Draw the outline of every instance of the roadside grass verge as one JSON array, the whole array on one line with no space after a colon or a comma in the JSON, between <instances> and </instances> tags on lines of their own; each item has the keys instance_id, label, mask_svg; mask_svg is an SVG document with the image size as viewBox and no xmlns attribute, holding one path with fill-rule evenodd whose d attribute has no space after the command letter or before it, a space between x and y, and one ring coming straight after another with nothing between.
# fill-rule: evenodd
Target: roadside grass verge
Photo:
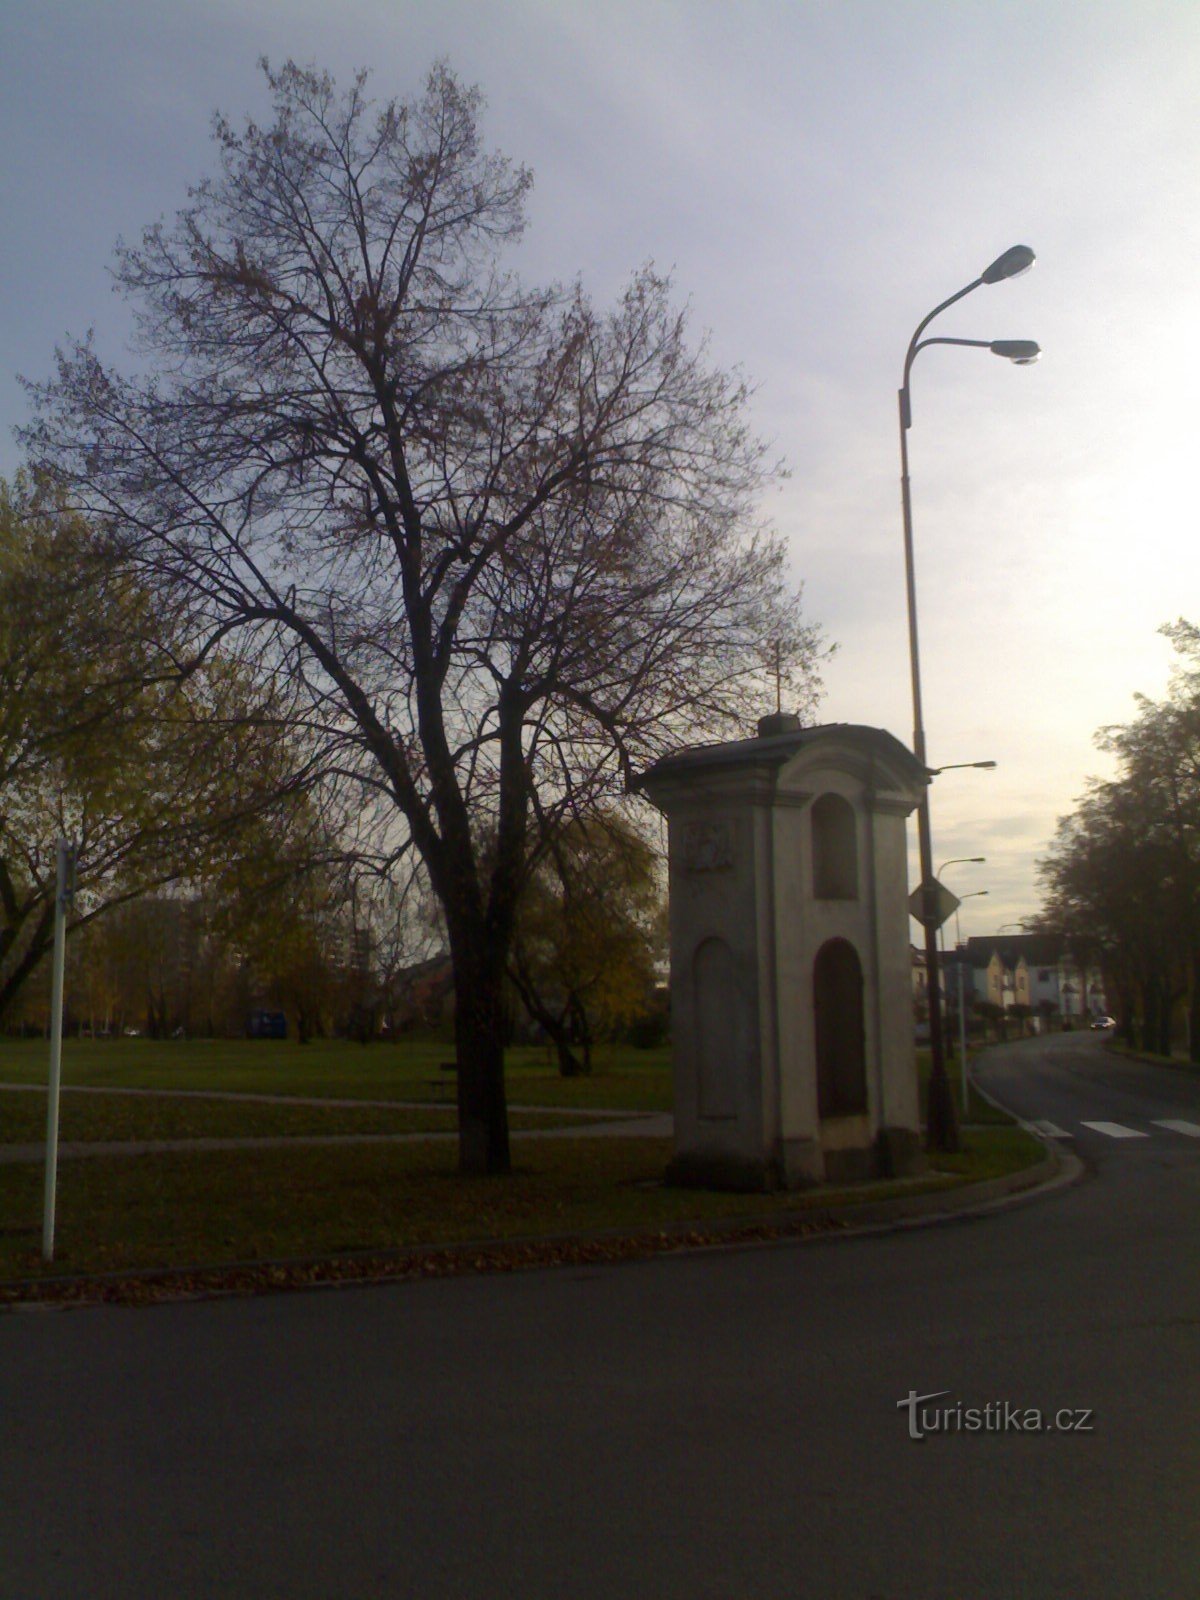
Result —
<instances>
[{"instance_id":1,"label":"roadside grass verge","mask_svg":"<svg viewBox=\"0 0 1200 1600\"><path fill-rule=\"evenodd\" d=\"M965 1111L961 1080L961 1064L957 1055L952 1062L947 1062L946 1071L960 1126L966 1124L992 1126L1006 1125L1012 1120L984 1099L968 1081ZM927 1123L928 1087L931 1065L930 1052L926 1049L918 1049L917 1057L922 1124ZM969 1052L969 1062L974 1054Z\"/></svg>"},{"instance_id":2,"label":"roadside grass verge","mask_svg":"<svg viewBox=\"0 0 1200 1600\"><path fill-rule=\"evenodd\" d=\"M1200 1075L1200 1063L1192 1062L1183 1049L1170 1055L1166 1055L1145 1050L1124 1040L1114 1036L1106 1041L1106 1049L1112 1053L1127 1060L1144 1062Z\"/></svg>"},{"instance_id":3,"label":"roadside grass verge","mask_svg":"<svg viewBox=\"0 0 1200 1600\"><path fill-rule=\"evenodd\" d=\"M774 1225L838 1226L843 1208L1001 1175L1040 1160L1042 1147L1018 1128L973 1130L958 1157L936 1157L936 1170L921 1179L770 1195L725 1194L665 1188L659 1181L671 1150L668 1140L590 1138L518 1141L514 1146L514 1173L508 1178L466 1179L457 1174L454 1144L371 1145L177 1153L121 1159L99 1157L66 1161L60 1167L56 1261L47 1267L40 1261L41 1165L0 1166L0 1280L260 1263L459 1245L471 1241L517 1241L612 1230L643 1237L684 1224L702 1226L739 1218L763 1219Z\"/></svg>"},{"instance_id":4,"label":"roadside grass verge","mask_svg":"<svg viewBox=\"0 0 1200 1600\"><path fill-rule=\"evenodd\" d=\"M359 1099L400 1100L450 1105L455 1101L455 1074L441 1070L441 1064L453 1058L453 1045L444 1039L415 1037L394 1043L357 1044L339 1040L317 1040L302 1046L293 1041L199 1040L66 1040L63 1049L64 1085L213 1091ZM598 1047L591 1076L563 1079L550 1053L541 1047L513 1047L506 1052L508 1103L583 1109L671 1110L670 1047L645 1050L614 1045ZM0 1082L46 1085L49 1050L44 1040L4 1040L0 1042Z\"/></svg>"},{"instance_id":5,"label":"roadside grass verge","mask_svg":"<svg viewBox=\"0 0 1200 1600\"><path fill-rule=\"evenodd\" d=\"M453 1103L414 1110L379 1106L306 1105L270 1104L243 1098L218 1099L158 1097L99 1092L82 1094L66 1091L60 1102L59 1142L148 1142L165 1140L404 1134L457 1131ZM37 1143L45 1140L47 1090L30 1088L0 1091L0 1145ZM580 1115L516 1110L509 1113L512 1130L574 1126L600 1119L598 1113Z\"/></svg>"},{"instance_id":6,"label":"roadside grass verge","mask_svg":"<svg viewBox=\"0 0 1200 1600\"><path fill-rule=\"evenodd\" d=\"M1003 1126L995 1125L970 1129L962 1135L962 1150L954 1154L938 1153L930 1158L938 1172L959 1177L963 1181L980 1182L1003 1176L1035 1164L1045 1157L1045 1148L1031 1133L1007 1120Z\"/></svg>"}]
</instances>

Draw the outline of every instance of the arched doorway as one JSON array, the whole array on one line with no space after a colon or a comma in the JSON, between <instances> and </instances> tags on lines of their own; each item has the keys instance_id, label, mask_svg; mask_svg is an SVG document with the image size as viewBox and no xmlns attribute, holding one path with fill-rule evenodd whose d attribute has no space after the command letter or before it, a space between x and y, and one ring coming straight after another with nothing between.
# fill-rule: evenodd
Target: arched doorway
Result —
<instances>
[{"instance_id":1,"label":"arched doorway","mask_svg":"<svg viewBox=\"0 0 1200 1600\"><path fill-rule=\"evenodd\" d=\"M862 969L857 953L849 941L836 937L820 947L814 963L813 987L819 1116L823 1118L866 1113L867 1097Z\"/></svg>"}]
</instances>

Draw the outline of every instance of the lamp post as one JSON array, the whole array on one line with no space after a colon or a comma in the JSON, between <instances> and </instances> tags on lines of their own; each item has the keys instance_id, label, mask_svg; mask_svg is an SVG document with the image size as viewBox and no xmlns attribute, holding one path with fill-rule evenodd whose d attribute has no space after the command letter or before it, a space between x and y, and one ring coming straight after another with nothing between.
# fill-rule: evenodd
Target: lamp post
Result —
<instances>
[{"instance_id":1,"label":"lamp post","mask_svg":"<svg viewBox=\"0 0 1200 1600\"><path fill-rule=\"evenodd\" d=\"M948 866L958 864L985 864L987 859L983 857L952 858L944 862L938 867L936 876L940 879L942 874ZM981 890L958 897L961 905L961 900L987 894L988 890ZM956 945L961 942L957 907L955 913L956 929L955 927ZM995 763L980 763L975 765L995 765Z\"/></svg>"},{"instance_id":2,"label":"lamp post","mask_svg":"<svg viewBox=\"0 0 1200 1600\"><path fill-rule=\"evenodd\" d=\"M907 437L912 421L909 373L918 351L932 344L952 344L984 349L1022 365L1036 361L1041 352L1034 341L990 341L943 338L921 339L925 329L940 313L982 285L998 282L1028 270L1035 261L1033 250L1018 244L1006 251L971 282L935 307L917 326L907 349L899 398L902 498L909 642L914 720L914 754L923 767L927 765L921 697L912 520ZM931 1065L928 1101L928 1144L933 1149L951 1151L959 1147L953 1101L946 1078L936 931L936 882L932 870L932 844L928 789L918 806L918 831L930 1027Z\"/></svg>"},{"instance_id":3,"label":"lamp post","mask_svg":"<svg viewBox=\"0 0 1200 1600\"><path fill-rule=\"evenodd\" d=\"M958 864L984 864L987 858L979 857L972 858L951 858L937 867L936 877L940 880L944 872L948 866ZM941 927L938 931L939 945L939 963L944 966L944 938ZM982 765L975 763L956 764L962 766L969 766ZM947 1053L950 1057L953 1053L952 1044ZM960 983L960 1005L961 1003L961 981ZM949 768L943 768L938 770L952 770ZM956 907L955 914L956 919L958 914Z\"/></svg>"}]
</instances>

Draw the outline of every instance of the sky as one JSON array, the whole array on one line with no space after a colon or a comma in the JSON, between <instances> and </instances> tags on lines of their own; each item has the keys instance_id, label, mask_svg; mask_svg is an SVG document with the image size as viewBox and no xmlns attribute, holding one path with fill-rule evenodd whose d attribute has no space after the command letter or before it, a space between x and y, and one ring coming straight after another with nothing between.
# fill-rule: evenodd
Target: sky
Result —
<instances>
[{"instance_id":1,"label":"sky","mask_svg":"<svg viewBox=\"0 0 1200 1600\"><path fill-rule=\"evenodd\" d=\"M413 95L437 58L485 91L487 140L536 174L520 268L531 281L580 277L598 302L609 303L642 262L668 269L719 364L740 366L755 384L754 423L789 467L762 509L785 540L809 616L838 648L825 667L821 720L872 724L912 741L896 400L907 342L920 319L1016 242L1038 253L1032 273L974 291L929 330L950 337L1036 339L1042 361L1018 368L984 350L932 347L915 364L910 448L925 729L931 766L993 759L997 770L945 772L931 789L935 862L984 855L986 864L949 866L963 936L991 933L1037 913L1036 862L1090 777L1112 772L1092 735L1135 714L1134 693L1163 694L1171 661L1159 627L1181 615L1200 622L1195 459L1200 411L1200 3L1183 0L346 0L188 0L8 0L0 15L0 474L21 462L12 431L28 414L17 376L47 377L57 341L93 328L101 355L124 361L130 321L108 278L114 243L185 204L187 187L214 168L211 114L265 116L269 102L257 60L313 62L343 80L365 65L378 98Z\"/></svg>"}]
</instances>

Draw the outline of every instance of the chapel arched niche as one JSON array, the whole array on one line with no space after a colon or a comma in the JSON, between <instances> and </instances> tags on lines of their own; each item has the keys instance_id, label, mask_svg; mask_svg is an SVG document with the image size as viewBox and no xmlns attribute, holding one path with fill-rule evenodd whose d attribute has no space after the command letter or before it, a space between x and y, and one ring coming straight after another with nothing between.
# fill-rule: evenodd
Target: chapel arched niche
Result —
<instances>
[{"instance_id":1,"label":"chapel arched niche","mask_svg":"<svg viewBox=\"0 0 1200 1600\"><path fill-rule=\"evenodd\" d=\"M813 868L813 894L818 900L856 900L859 892L857 829L854 807L842 796L832 792L821 795L813 804L811 814L811 833Z\"/></svg>"},{"instance_id":2,"label":"chapel arched niche","mask_svg":"<svg viewBox=\"0 0 1200 1600\"><path fill-rule=\"evenodd\" d=\"M821 1119L866 1113L867 1093L863 979L862 966L854 946L847 940L837 937L824 943L816 955L813 972L813 990L818 1108Z\"/></svg>"}]
</instances>

